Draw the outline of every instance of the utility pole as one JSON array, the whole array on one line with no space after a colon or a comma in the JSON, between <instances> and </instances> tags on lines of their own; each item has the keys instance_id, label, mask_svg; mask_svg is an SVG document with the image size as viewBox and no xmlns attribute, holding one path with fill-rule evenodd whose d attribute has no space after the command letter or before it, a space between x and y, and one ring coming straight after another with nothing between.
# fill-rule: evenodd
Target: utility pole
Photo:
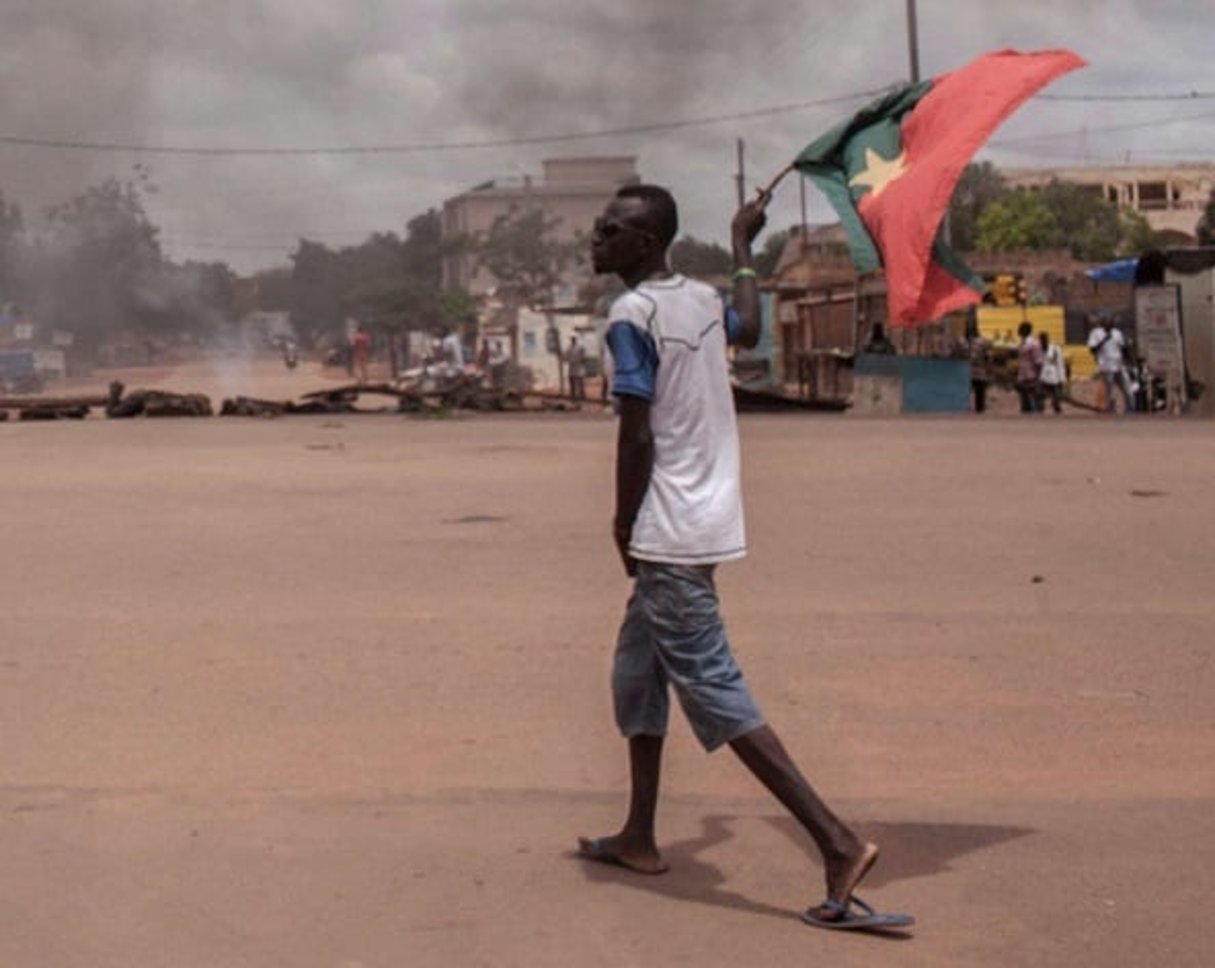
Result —
<instances>
[{"instance_id":1,"label":"utility pole","mask_svg":"<svg viewBox=\"0 0 1215 968\"><path fill-rule=\"evenodd\" d=\"M799 184L799 193L801 224L801 243L799 251L804 254L808 247L808 216L806 186L806 176L799 172L798 176Z\"/></svg>"},{"instance_id":2,"label":"utility pole","mask_svg":"<svg viewBox=\"0 0 1215 968\"><path fill-rule=\"evenodd\" d=\"M907 0L906 6L907 10L908 38L910 66L910 79L913 84L918 84L920 79L918 32L916 5L916 0Z\"/></svg>"},{"instance_id":3,"label":"utility pole","mask_svg":"<svg viewBox=\"0 0 1215 968\"><path fill-rule=\"evenodd\" d=\"M906 0L909 56L910 78L912 84L917 84L921 81L919 55L918 26L916 0ZM942 240L948 245L952 237L950 212L947 208L941 224L940 231Z\"/></svg>"},{"instance_id":4,"label":"utility pole","mask_svg":"<svg viewBox=\"0 0 1215 968\"><path fill-rule=\"evenodd\" d=\"M737 141L737 170L736 177L737 202L739 209L745 204L746 198L745 171L745 147L743 139L739 138Z\"/></svg>"}]
</instances>

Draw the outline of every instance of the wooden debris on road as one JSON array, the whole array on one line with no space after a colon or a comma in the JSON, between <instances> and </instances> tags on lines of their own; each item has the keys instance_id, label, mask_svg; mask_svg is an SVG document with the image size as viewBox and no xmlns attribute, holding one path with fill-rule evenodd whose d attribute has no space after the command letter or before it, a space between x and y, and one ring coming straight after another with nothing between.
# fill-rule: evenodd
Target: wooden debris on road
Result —
<instances>
[{"instance_id":1,"label":"wooden debris on road","mask_svg":"<svg viewBox=\"0 0 1215 968\"><path fill-rule=\"evenodd\" d=\"M89 414L89 408L85 406L68 407L64 406L37 406L20 409L18 420L23 421L46 421L72 419L83 419Z\"/></svg>"},{"instance_id":2,"label":"wooden debris on road","mask_svg":"<svg viewBox=\"0 0 1215 968\"><path fill-rule=\"evenodd\" d=\"M117 381L110 384L110 394L106 406L106 416L112 418L127 418L142 415L149 417L210 416L213 412L210 398L203 394L184 394L155 390L139 390L124 395L124 385Z\"/></svg>"},{"instance_id":3,"label":"wooden debris on road","mask_svg":"<svg viewBox=\"0 0 1215 968\"><path fill-rule=\"evenodd\" d=\"M109 398L103 395L89 395L56 397L42 396L20 396L0 396L0 411L17 410L38 410L47 409L51 410L102 407L106 406Z\"/></svg>"}]
</instances>

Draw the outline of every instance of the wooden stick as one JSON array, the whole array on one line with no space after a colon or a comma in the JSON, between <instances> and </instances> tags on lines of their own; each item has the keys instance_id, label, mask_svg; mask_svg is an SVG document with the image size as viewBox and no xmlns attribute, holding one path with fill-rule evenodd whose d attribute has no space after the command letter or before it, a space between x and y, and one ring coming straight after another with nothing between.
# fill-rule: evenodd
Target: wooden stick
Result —
<instances>
[{"instance_id":1,"label":"wooden stick","mask_svg":"<svg viewBox=\"0 0 1215 968\"><path fill-rule=\"evenodd\" d=\"M766 187L757 189L758 193L761 197L770 197L779 184L795 167L794 163L790 163L778 173Z\"/></svg>"}]
</instances>

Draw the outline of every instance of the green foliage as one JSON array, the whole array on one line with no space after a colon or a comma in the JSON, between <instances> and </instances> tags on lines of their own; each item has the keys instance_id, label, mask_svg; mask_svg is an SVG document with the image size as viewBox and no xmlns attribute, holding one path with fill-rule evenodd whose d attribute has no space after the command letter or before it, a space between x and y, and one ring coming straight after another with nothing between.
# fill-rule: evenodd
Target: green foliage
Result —
<instances>
[{"instance_id":1,"label":"green foliage","mask_svg":"<svg viewBox=\"0 0 1215 968\"><path fill-rule=\"evenodd\" d=\"M479 268L487 269L499 282L500 286L526 306L544 306L550 304L555 287L562 281L566 268L583 262L586 245L581 236L567 243L553 238L553 231L560 223L560 219L547 217L540 208L512 209L496 218L488 232L480 234L471 244Z\"/></svg>"},{"instance_id":2,"label":"green foliage","mask_svg":"<svg viewBox=\"0 0 1215 968\"><path fill-rule=\"evenodd\" d=\"M411 219L406 225L406 237L402 247L402 256L406 272L413 280L439 288L442 280L442 262L448 246L443 240L440 212L431 209Z\"/></svg>"},{"instance_id":3,"label":"green foliage","mask_svg":"<svg viewBox=\"0 0 1215 968\"><path fill-rule=\"evenodd\" d=\"M755 257L755 268L761 278L769 278L773 275L786 246L792 234L791 230L786 229L771 233L766 237L761 250Z\"/></svg>"},{"instance_id":4,"label":"green foliage","mask_svg":"<svg viewBox=\"0 0 1215 968\"><path fill-rule=\"evenodd\" d=\"M445 293L441 288L441 263L448 244L442 240L439 212L431 210L408 221L405 239L394 233L374 233L358 245L334 250L320 243L302 239L292 257L289 302L293 324L307 346L324 333L338 330L345 318L353 316L370 327L389 330L408 329L432 329L447 325L459 325L475 317L475 306L463 291Z\"/></svg>"},{"instance_id":5,"label":"green foliage","mask_svg":"<svg viewBox=\"0 0 1215 968\"><path fill-rule=\"evenodd\" d=\"M291 256L292 266L290 307L292 325L304 340L305 345L311 345L320 334L339 327L344 317L342 311L342 293L344 282L340 275L339 255L322 244L301 238L295 252Z\"/></svg>"},{"instance_id":6,"label":"green foliage","mask_svg":"<svg viewBox=\"0 0 1215 968\"><path fill-rule=\"evenodd\" d=\"M0 191L0 302L10 301L21 298L20 287L20 270L25 242L24 237L24 226L21 210L17 205L8 203Z\"/></svg>"},{"instance_id":7,"label":"green foliage","mask_svg":"<svg viewBox=\"0 0 1215 968\"><path fill-rule=\"evenodd\" d=\"M985 207L977 219L975 245L981 251L1000 251L1049 248L1058 231L1058 222L1053 212L1038 193L1016 192Z\"/></svg>"},{"instance_id":8,"label":"green foliage","mask_svg":"<svg viewBox=\"0 0 1215 968\"><path fill-rule=\"evenodd\" d=\"M1082 261L1099 262L1138 253L1151 246L1154 236L1145 219L1137 212L1120 212L1116 206L1090 187L1055 180L1037 191L1016 190L985 207L977 221L976 248L985 251L1027 249L1068 249L1074 258Z\"/></svg>"},{"instance_id":9,"label":"green foliage","mask_svg":"<svg viewBox=\"0 0 1215 968\"><path fill-rule=\"evenodd\" d=\"M733 267L732 257L729 251L717 243L703 242L690 235L685 235L674 243L669 250L669 258L672 270L693 277L702 279L728 275Z\"/></svg>"},{"instance_id":10,"label":"green foliage","mask_svg":"<svg viewBox=\"0 0 1215 968\"><path fill-rule=\"evenodd\" d=\"M1055 247L1068 247L1075 258L1086 261L1107 261L1121 254L1124 241L1124 223L1115 204L1105 199L1099 191L1055 180L1041 190L1042 198L1055 214L1060 228L1054 238Z\"/></svg>"},{"instance_id":11,"label":"green foliage","mask_svg":"<svg viewBox=\"0 0 1215 968\"><path fill-rule=\"evenodd\" d=\"M990 162L968 164L960 177L951 200L949 209L950 231L950 245L957 252L971 251L978 247L979 219L986 208L1010 195L1006 180Z\"/></svg>"},{"instance_id":12,"label":"green foliage","mask_svg":"<svg viewBox=\"0 0 1215 968\"><path fill-rule=\"evenodd\" d=\"M439 317L444 323L457 328L466 328L477 323L478 307L476 301L466 290L456 288L439 291L436 298L436 309Z\"/></svg>"},{"instance_id":13,"label":"green foliage","mask_svg":"<svg viewBox=\"0 0 1215 968\"><path fill-rule=\"evenodd\" d=\"M255 273L253 279L256 286L256 302L252 308L265 311L278 311L289 310L292 304L292 269L277 267Z\"/></svg>"},{"instance_id":14,"label":"green foliage","mask_svg":"<svg viewBox=\"0 0 1215 968\"><path fill-rule=\"evenodd\" d=\"M1145 216L1135 210L1126 210L1119 213L1121 223L1121 235L1116 254L1120 257L1136 257L1149 250L1157 247L1159 243L1158 235L1151 227Z\"/></svg>"},{"instance_id":15,"label":"green foliage","mask_svg":"<svg viewBox=\"0 0 1215 968\"><path fill-rule=\"evenodd\" d=\"M72 332L85 345L95 344L106 333L132 328L148 330L158 329L165 322L162 259L156 229L147 219L136 184L110 179L47 211L48 232L38 254L37 319L53 328Z\"/></svg>"},{"instance_id":16,"label":"green foliage","mask_svg":"<svg viewBox=\"0 0 1215 968\"><path fill-rule=\"evenodd\" d=\"M177 265L162 257L157 230L144 211L143 198L156 190L147 167L135 165L131 180L109 179L46 211L46 229L33 239L24 233L19 209L0 198L0 297L20 301L45 335L55 329L75 334L78 347L94 347L110 334L136 330L146 335L180 332L206 334L234 313L234 276L223 263Z\"/></svg>"},{"instance_id":17,"label":"green foliage","mask_svg":"<svg viewBox=\"0 0 1215 968\"><path fill-rule=\"evenodd\" d=\"M201 335L213 332L235 318L235 276L226 264L189 262L179 265L165 261L160 263L150 281L145 284L139 295L141 303L138 318L139 328L150 333L188 332Z\"/></svg>"},{"instance_id":18,"label":"green foliage","mask_svg":"<svg viewBox=\"0 0 1215 968\"><path fill-rule=\"evenodd\" d=\"M1197 240L1199 245L1215 245L1215 190L1213 188L1197 227Z\"/></svg>"}]
</instances>

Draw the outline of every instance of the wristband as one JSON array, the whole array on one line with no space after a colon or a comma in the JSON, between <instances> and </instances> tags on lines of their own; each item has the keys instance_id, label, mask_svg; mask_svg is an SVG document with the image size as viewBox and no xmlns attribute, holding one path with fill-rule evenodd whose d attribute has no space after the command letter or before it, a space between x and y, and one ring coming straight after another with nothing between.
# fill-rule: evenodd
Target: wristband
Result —
<instances>
[{"instance_id":1,"label":"wristband","mask_svg":"<svg viewBox=\"0 0 1215 968\"><path fill-rule=\"evenodd\" d=\"M757 279L757 274L755 270L747 267L736 269L731 277L733 282L737 282L743 279Z\"/></svg>"}]
</instances>

